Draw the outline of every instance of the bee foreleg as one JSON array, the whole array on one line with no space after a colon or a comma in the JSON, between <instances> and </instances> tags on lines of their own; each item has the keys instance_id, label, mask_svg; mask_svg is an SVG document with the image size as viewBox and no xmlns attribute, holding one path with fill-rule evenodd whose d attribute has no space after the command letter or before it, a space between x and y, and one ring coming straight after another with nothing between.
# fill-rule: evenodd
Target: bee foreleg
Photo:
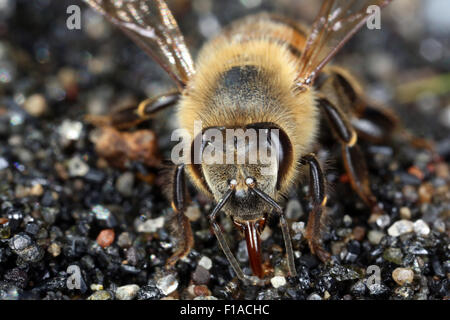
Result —
<instances>
[{"instance_id":1,"label":"bee foreleg","mask_svg":"<svg viewBox=\"0 0 450 320\"><path fill-rule=\"evenodd\" d=\"M302 164L308 164L310 169L310 191L313 202L313 208L309 215L306 232L306 236L311 252L317 255L321 261L325 262L330 259L330 254L322 247L321 238L322 230L323 226L321 222L323 213L324 213L327 200L325 185L325 179L318 161L314 154L308 154L301 159Z\"/></svg>"},{"instance_id":2,"label":"bee foreleg","mask_svg":"<svg viewBox=\"0 0 450 320\"><path fill-rule=\"evenodd\" d=\"M180 165L176 167L174 174L174 178L172 202L172 207L176 214L176 222L180 230L181 234L180 238L181 242L179 247L171 257L167 260L166 264L166 268L170 268L180 259L186 256L190 251L194 244L194 240L189 220L184 213L186 209L186 190L185 173L185 169L184 165Z\"/></svg>"},{"instance_id":3,"label":"bee foreleg","mask_svg":"<svg viewBox=\"0 0 450 320\"><path fill-rule=\"evenodd\" d=\"M143 101L137 106L133 105L122 108L106 116L88 115L85 118L86 121L96 126L112 126L118 129L127 129L137 125L149 119L158 112L174 105L178 102L180 94L178 91L172 91Z\"/></svg>"}]
</instances>

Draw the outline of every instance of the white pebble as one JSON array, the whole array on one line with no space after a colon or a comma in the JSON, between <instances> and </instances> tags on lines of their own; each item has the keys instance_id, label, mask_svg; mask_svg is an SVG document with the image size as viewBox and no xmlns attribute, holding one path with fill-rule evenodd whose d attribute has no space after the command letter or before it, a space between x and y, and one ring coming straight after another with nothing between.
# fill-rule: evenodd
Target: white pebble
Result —
<instances>
[{"instance_id":1,"label":"white pebble","mask_svg":"<svg viewBox=\"0 0 450 320\"><path fill-rule=\"evenodd\" d=\"M206 269L206 270L210 270L212 266L212 262L211 259L206 256L204 256L199 260L198 265L199 265Z\"/></svg>"},{"instance_id":2,"label":"white pebble","mask_svg":"<svg viewBox=\"0 0 450 320\"><path fill-rule=\"evenodd\" d=\"M413 283L414 273L411 269L407 268L396 268L392 273L392 277L398 285L403 285L407 283Z\"/></svg>"},{"instance_id":3,"label":"white pebble","mask_svg":"<svg viewBox=\"0 0 450 320\"><path fill-rule=\"evenodd\" d=\"M58 127L58 132L61 137L66 140L70 140L74 141L78 140L81 136L83 125L81 122L77 121L64 120L62 124Z\"/></svg>"},{"instance_id":4,"label":"white pebble","mask_svg":"<svg viewBox=\"0 0 450 320\"><path fill-rule=\"evenodd\" d=\"M68 163L68 168L70 176L75 177L79 177L84 176L88 173L89 169L89 166L78 156L74 156L76 157L71 158Z\"/></svg>"},{"instance_id":5,"label":"white pebble","mask_svg":"<svg viewBox=\"0 0 450 320\"><path fill-rule=\"evenodd\" d=\"M285 285L286 284L286 280L285 277L281 276L274 276L270 281L274 288L278 288Z\"/></svg>"},{"instance_id":6,"label":"white pebble","mask_svg":"<svg viewBox=\"0 0 450 320\"><path fill-rule=\"evenodd\" d=\"M137 227L137 231L143 233L151 233L156 232L156 231L164 226L164 217L159 217L155 219L149 219L144 222Z\"/></svg>"},{"instance_id":7,"label":"white pebble","mask_svg":"<svg viewBox=\"0 0 450 320\"><path fill-rule=\"evenodd\" d=\"M409 208L407 207L401 207L399 213L400 211L400 216L402 219L406 219L407 220L411 219L411 212Z\"/></svg>"},{"instance_id":8,"label":"white pebble","mask_svg":"<svg viewBox=\"0 0 450 320\"><path fill-rule=\"evenodd\" d=\"M348 215L344 215L343 220L345 226L349 227L352 223L352 218Z\"/></svg>"},{"instance_id":9,"label":"white pebble","mask_svg":"<svg viewBox=\"0 0 450 320\"><path fill-rule=\"evenodd\" d=\"M291 227L295 234L296 233L302 233L302 235L305 231L305 223L301 221L300 222L296 222L292 223Z\"/></svg>"},{"instance_id":10,"label":"white pebble","mask_svg":"<svg viewBox=\"0 0 450 320\"><path fill-rule=\"evenodd\" d=\"M2 170L8 168L9 165L5 158L0 157L0 170Z\"/></svg>"},{"instance_id":11,"label":"white pebble","mask_svg":"<svg viewBox=\"0 0 450 320\"><path fill-rule=\"evenodd\" d=\"M430 229L426 222L421 219L420 219L414 222L414 231L417 235L422 236L426 236L430 233Z\"/></svg>"},{"instance_id":12,"label":"white pebble","mask_svg":"<svg viewBox=\"0 0 450 320\"><path fill-rule=\"evenodd\" d=\"M374 230L370 230L368 234L368 239L370 243L374 245L378 245L382 239L385 235L382 231Z\"/></svg>"},{"instance_id":13,"label":"white pebble","mask_svg":"<svg viewBox=\"0 0 450 320\"><path fill-rule=\"evenodd\" d=\"M376 220L376 224L381 228L383 228L387 227L390 223L391 222L390 219L389 215L385 214L383 215L382 215Z\"/></svg>"},{"instance_id":14,"label":"white pebble","mask_svg":"<svg viewBox=\"0 0 450 320\"><path fill-rule=\"evenodd\" d=\"M116 290L116 298L119 300L131 300L135 298L139 290L139 286L134 284L130 284L132 285L127 285L119 287Z\"/></svg>"},{"instance_id":15,"label":"white pebble","mask_svg":"<svg viewBox=\"0 0 450 320\"><path fill-rule=\"evenodd\" d=\"M286 218L290 219L294 219L296 220L300 218L303 214L303 210L299 201L294 199L292 200L291 200L287 203L285 212Z\"/></svg>"},{"instance_id":16,"label":"white pebble","mask_svg":"<svg viewBox=\"0 0 450 320\"><path fill-rule=\"evenodd\" d=\"M104 289L103 285L99 284L91 284L91 286L90 287L92 291L99 291Z\"/></svg>"},{"instance_id":17,"label":"white pebble","mask_svg":"<svg viewBox=\"0 0 450 320\"><path fill-rule=\"evenodd\" d=\"M40 94L34 94L29 97L28 97L23 106L27 113L33 116L38 117L42 115L46 112L48 107L47 102L44 96Z\"/></svg>"},{"instance_id":18,"label":"white pebble","mask_svg":"<svg viewBox=\"0 0 450 320\"><path fill-rule=\"evenodd\" d=\"M176 290L178 286L178 281L174 275L173 274L169 274L169 275L163 277L157 280L157 282L156 286L161 290L164 295L168 295Z\"/></svg>"},{"instance_id":19,"label":"white pebble","mask_svg":"<svg viewBox=\"0 0 450 320\"><path fill-rule=\"evenodd\" d=\"M201 216L201 212L198 206L196 205L190 205L186 210L185 214L188 218L190 221L194 222L198 220Z\"/></svg>"},{"instance_id":20,"label":"white pebble","mask_svg":"<svg viewBox=\"0 0 450 320\"><path fill-rule=\"evenodd\" d=\"M446 229L446 226L444 221L440 219L436 219L433 224L433 228L439 232L442 233L444 233Z\"/></svg>"},{"instance_id":21,"label":"white pebble","mask_svg":"<svg viewBox=\"0 0 450 320\"><path fill-rule=\"evenodd\" d=\"M393 237L397 237L404 234L409 233L414 231L414 225L412 221L402 219L394 223L388 230L388 234Z\"/></svg>"},{"instance_id":22,"label":"white pebble","mask_svg":"<svg viewBox=\"0 0 450 320\"><path fill-rule=\"evenodd\" d=\"M316 293L314 293L310 294L307 298L307 300L322 300L322 297Z\"/></svg>"}]
</instances>

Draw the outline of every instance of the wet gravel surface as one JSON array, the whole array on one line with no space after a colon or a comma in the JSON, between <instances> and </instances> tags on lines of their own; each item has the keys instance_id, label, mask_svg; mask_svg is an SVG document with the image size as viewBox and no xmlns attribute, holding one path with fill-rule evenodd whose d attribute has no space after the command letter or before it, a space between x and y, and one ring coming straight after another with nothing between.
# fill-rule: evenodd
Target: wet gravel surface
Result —
<instances>
[{"instance_id":1,"label":"wet gravel surface","mask_svg":"<svg viewBox=\"0 0 450 320\"><path fill-rule=\"evenodd\" d=\"M327 145L320 154L332 161L326 176L332 187L328 204L329 226L324 236L324 245L333 255L332 263L325 265L311 255L303 234L310 207L306 185L292 191L287 202L286 213L290 222L298 277L287 279L282 235L274 219L263 234L264 258L273 269L273 277L266 287L245 287L237 281L210 228L206 218L212 204L191 187L192 202L188 210L195 238L195 249L169 273L163 267L174 248L171 223L173 212L163 192L167 177L155 164L170 155L170 134L175 121L169 112L139 127L156 133L157 140L152 140L153 151L145 156L113 165L96 152L95 145L104 133L83 121L84 114L103 114L116 107L160 93L173 86L160 69L116 30L82 5L83 30L68 30L65 25L67 1L9 1L0 12L0 299L312 299L448 299L450 266L449 218L450 212L450 179L448 162L450 154L448 76L442 86L448 91L431 89L398 97L403 85L418 78L433 79L449 72L448 39L439 29L430 31L424 16L407 29L394 16L403 6L393 7L386 17L386 25L372 37L366 30L344 50L338 61L361 61L362 68L353 69L367 80L368 94L393 107L412 131L435 142L439 157L433 158L428 151L415 148L398 138L382 145L361 144L369 165L372 189L385 210L385 215L373 216L352 191L341 165L337 145ZM194 55L202 42L226 23L237 17L264 9L287 13L293 4L289 0L270 5L267 1L192 2L180 0L170 2ZM244 266L249 265L245 245L228 219L223 218L222 224L239 262ZM309 17L310 6L298 5L297 11ZM411 1L413 9L420 2ZM433 1L423 1L431 7Z\"/></svg>"}]
</instances>

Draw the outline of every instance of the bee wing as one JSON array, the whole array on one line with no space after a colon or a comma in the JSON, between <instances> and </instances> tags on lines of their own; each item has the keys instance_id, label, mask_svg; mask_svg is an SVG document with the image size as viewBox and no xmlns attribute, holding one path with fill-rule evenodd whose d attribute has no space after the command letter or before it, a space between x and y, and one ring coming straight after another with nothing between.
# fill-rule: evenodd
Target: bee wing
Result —
<instances>
[{"instance_id":1,"label":"bee wing","mask_svg":"<svg viewBox=\"0 0 450 320\"><path fill-rule=\"evenodd\" d=\"M176 82L178 86L182 89L190 77L195 72L193 62L190 54L185 44L184 39L172 14L164 0L82 0L109 19L112 23L116 25L135 42L165 70Z\"/></svg>"},{"instance_id":2,"label":"bee wing","mask_svg":"<svg viewBox=\"0 0 450 320\"><path fill-rule=\"evenodd\" d=\"M341 48L366 22L371 15L366 8L372 5L377 5L381 8L388 4L393 0L325 0L322 5L318 15L316 18L311 31L306 42L301 58L301 69L297 79L298 86L310 86L319 72Z\"/></svg>"}]
</instances>

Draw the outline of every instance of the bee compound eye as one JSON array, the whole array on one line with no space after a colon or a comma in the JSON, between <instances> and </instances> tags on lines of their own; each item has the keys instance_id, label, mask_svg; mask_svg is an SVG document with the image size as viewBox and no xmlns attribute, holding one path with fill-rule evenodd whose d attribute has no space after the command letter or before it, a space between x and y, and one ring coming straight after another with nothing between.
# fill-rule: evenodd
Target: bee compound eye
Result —
<instances>
[{"instance_id":1,"label":"bee compound eye","mask_svg":"<svg viewBox=\"0 0 450 320\"><path fill-rule=\"evenodd\" d=\"M247 177L245 181L246 185L250 187L254 187L255 185L255 180L251 177Z\"/></svg>"}]
</instances>

